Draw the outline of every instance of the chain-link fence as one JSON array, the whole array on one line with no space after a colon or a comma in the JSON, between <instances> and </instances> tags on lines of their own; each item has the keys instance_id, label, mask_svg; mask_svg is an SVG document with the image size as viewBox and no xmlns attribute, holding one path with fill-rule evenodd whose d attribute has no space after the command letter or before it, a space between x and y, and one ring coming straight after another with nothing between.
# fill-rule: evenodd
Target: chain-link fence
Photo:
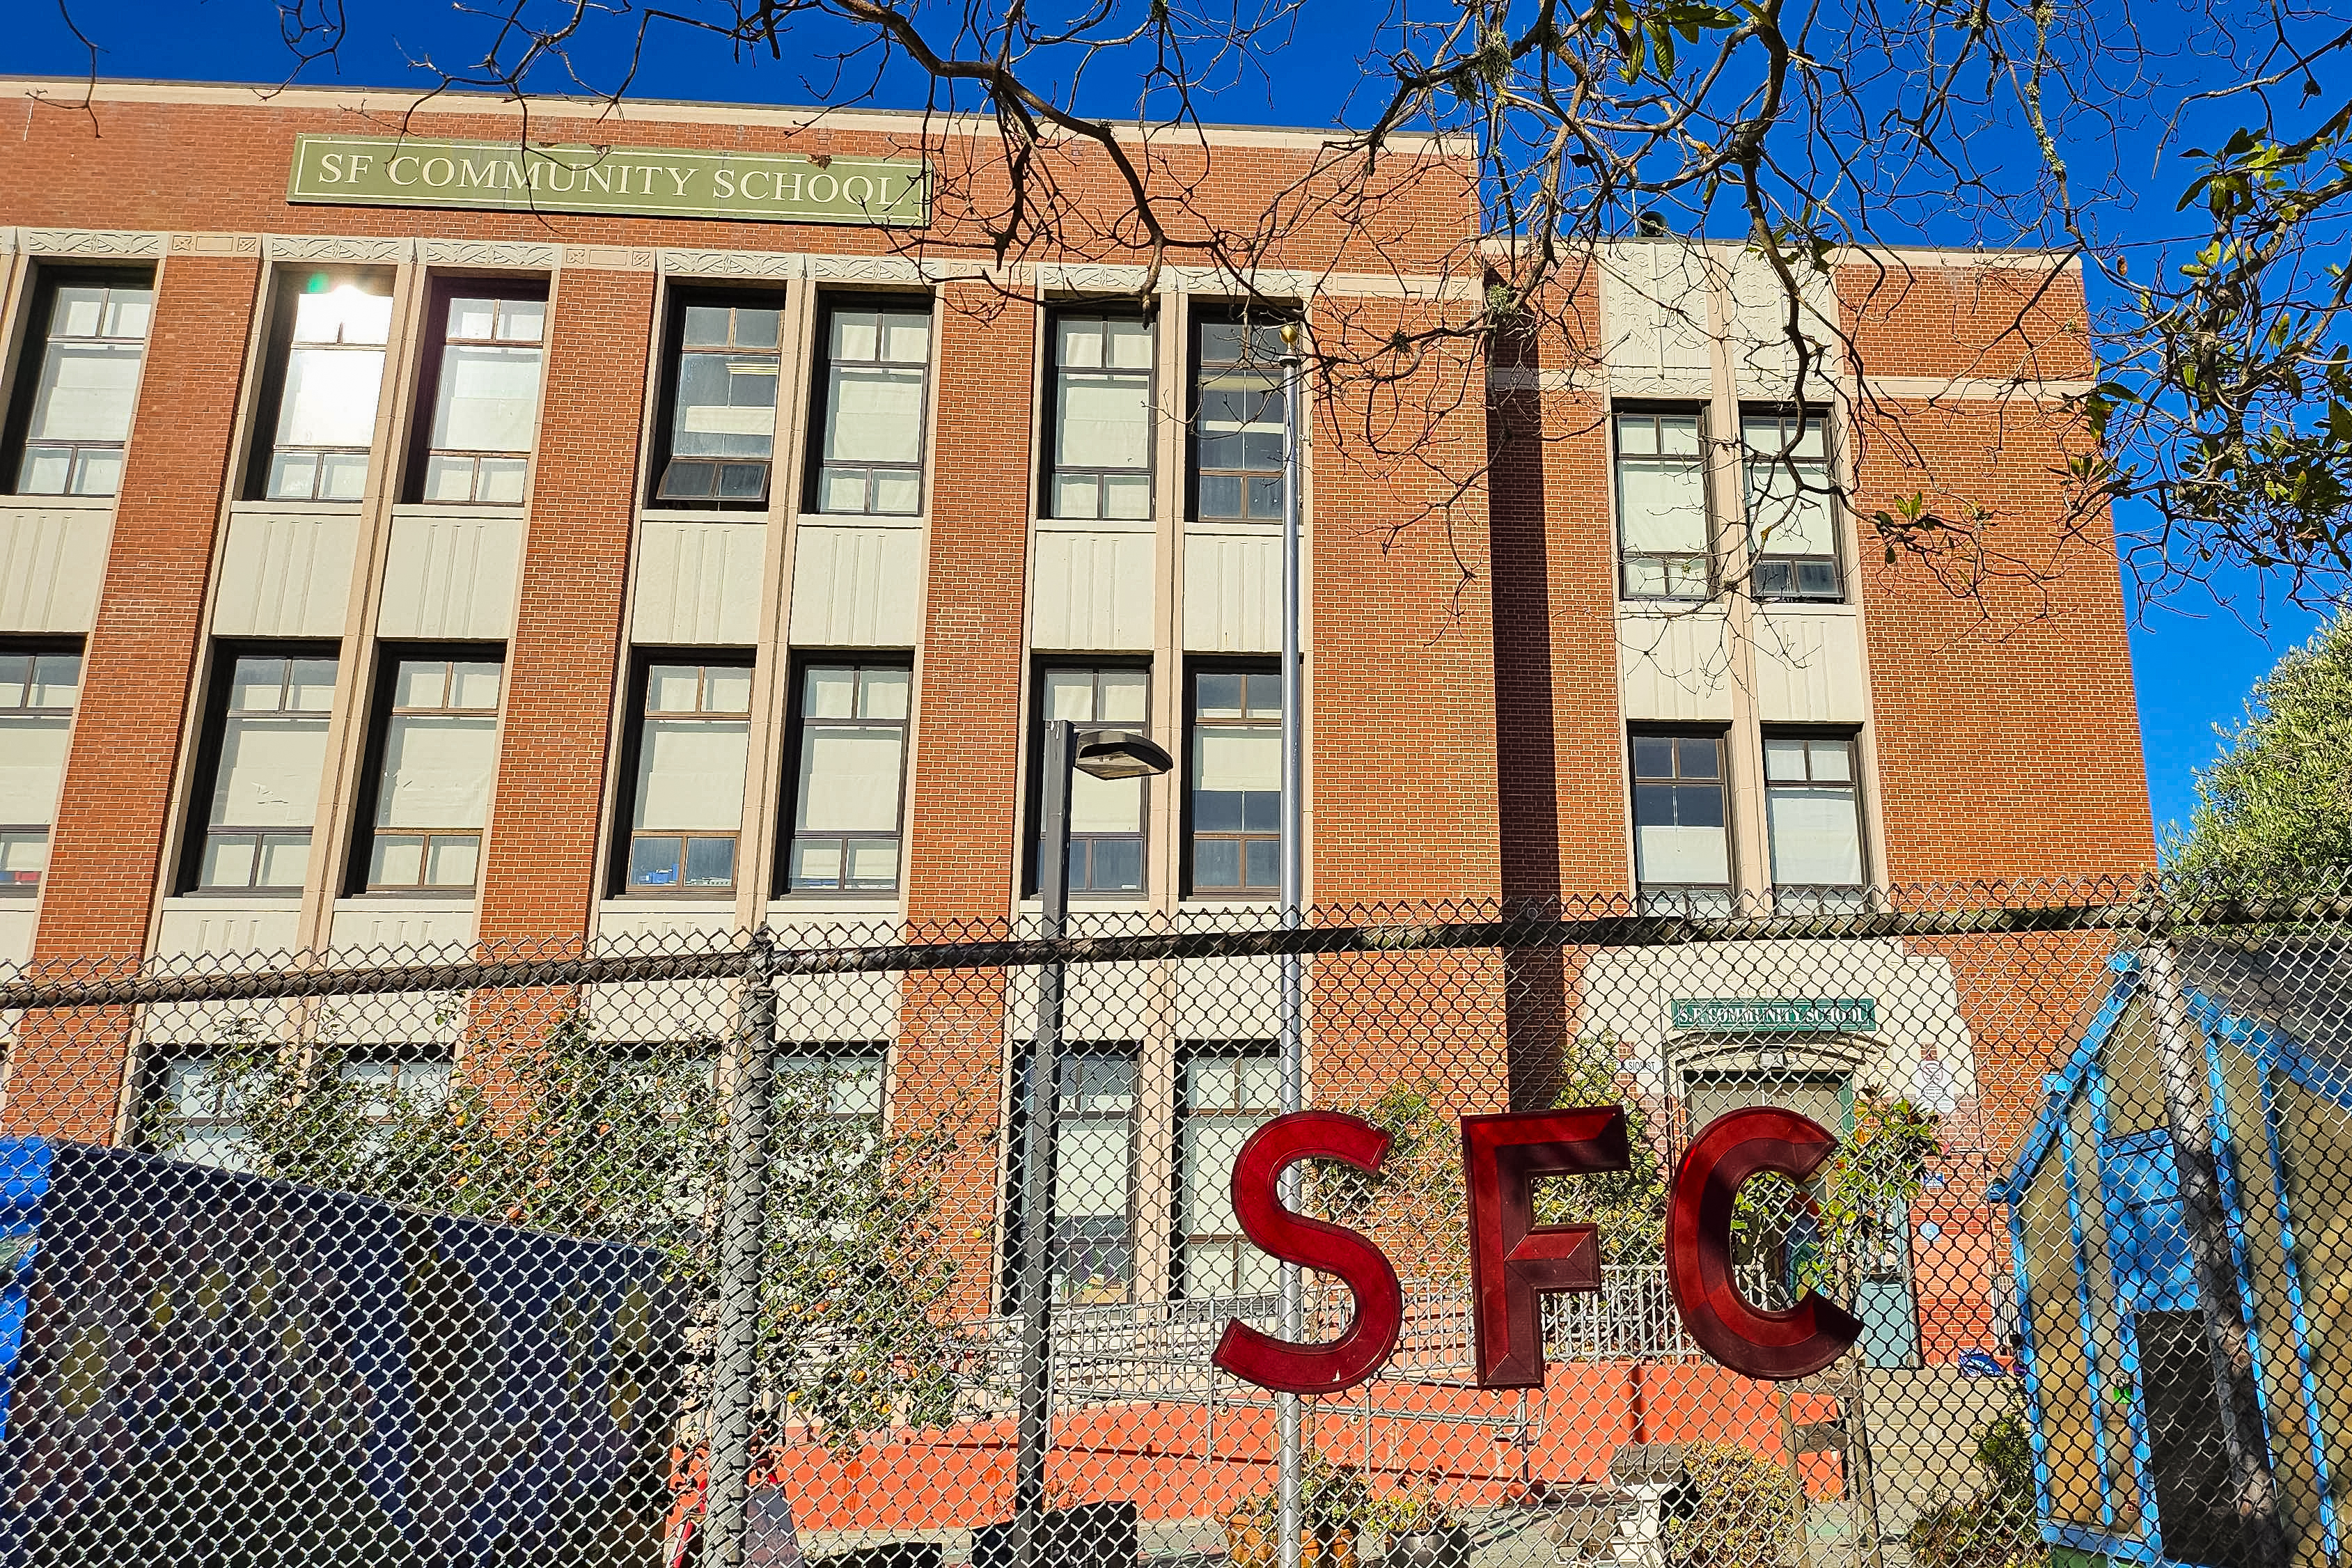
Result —
<instances>
[{"instance_id":1,"label":"chain-link fence","mask_svg":"<svg viewBox=\"0 0 2352 1568\"><path fill-rule=\"evenodd\" d=\"M1080 910L1066 942L1024 941L1020 928L824 929L504 952L183 960L0 977L9 1041L0 1221L13 1271L0 1298L0 1557L11 1563L541 1565L1014 1563L1022 1504L1045 1506L1038 1563L1616 1563L1631 1568L2021 1568L2055 1554L2248 1567L2337 1560L2352 1456L2352 1233L2336 1194L2352 1181L2352 906L2334 894L2186 905L2137 885L1885 897L1798 917L1654 918L1624 907L1322 909L1292 931L1264 909L1143 918ZM1286 1276L1241 1233L1230 1176L1244 1140L1293 1103L1354 1113L1391 1140L1377 1173L1317 1163L1295 1203L1377 1241L1404 1287L1403 1333L1377 1376L1298 1411L1295 1541L1283 1552L1281 1401L1212 1360L1228 1321L1309 1340L1339 1333L1352 1299L1327 1275ZM1543 1298L1539 1388L1477 1386L1459 1117L1595 1103L1624 1109L1629 1168L1541 1183L1536 1217L1599 1227L1601 1289ZM1797 1382L1751 1382L1702 1355L1670 1291L1664 1236L1675 1162L1707 1122L1752 1104L1794 1109L1843 1141L1807 1188L1768 1174L1744 1188L1732 1227L1741 1293L1769 1310L1819 1291L1860 1321L1853 1352Z\"/></svg>"}]
</instances>

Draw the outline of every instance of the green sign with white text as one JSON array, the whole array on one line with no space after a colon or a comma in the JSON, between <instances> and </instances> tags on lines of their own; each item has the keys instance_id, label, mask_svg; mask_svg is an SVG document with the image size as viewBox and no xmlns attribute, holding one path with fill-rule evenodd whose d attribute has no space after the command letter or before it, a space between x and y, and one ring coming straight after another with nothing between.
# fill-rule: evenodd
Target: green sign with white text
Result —
<instances>
[{"instance_id":1,"label":"green sign with white text","mask_svg":"<svg viewBox=\"0 0 2352 1568\"><path fill-rule=\"evenodd\" d=\"M1671 1025L1675 1028L1704 1033L1870 1033L1877 1028L1874 997L1826 1000L1756 998L1675 999L1671 1003Z\"/></svg>"},{"instance_id":2,"label":"green sign with white text","mask_svg":"<svg viewBox=\"0 0 2352 1568\"><path fill-rule=\"evenodd\" d=\"M928 166L924 161L648 147L608 147L304 133L298 136L287 192L289 203L428 207L906 226L928 222Z\"/></svg>"}]
</instances>

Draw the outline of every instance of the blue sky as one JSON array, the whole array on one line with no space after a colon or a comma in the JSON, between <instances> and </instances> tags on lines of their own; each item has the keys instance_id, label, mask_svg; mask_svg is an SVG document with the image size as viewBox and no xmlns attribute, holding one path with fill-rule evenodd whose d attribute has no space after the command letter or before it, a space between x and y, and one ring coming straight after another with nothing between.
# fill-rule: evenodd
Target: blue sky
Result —
<instances>
[{"instance_id":1,"label":"blue sky","mask_svg":"<svg viewBox=\"0 0 2352 1568\"><path fill-rule=\"evenodd\" d=\"M2251 584L2233 580L2239 610L2198 593L2148 610L2131 634L2152 803L2157 823L2186 819L2193 798L2192 772L2215 755L2214 726L2238 719L2249 687L2287 647L2309 634L2311 620L2290 613L2261 617L2244 612ZM104 75L190 80L283 80L292 64L278 34L278 10L267 0L68 0L102 50L98 68ZM1353 0L1306 0L1290 16L1291 39L1265 68L1228 73L1205 113L1224 121L1320 124L1365 115L1358 49L1366 35ZM446 6L386 0L348 0L349 35L338 61L317 63L301 74L305 82L377 86L424 85L434 79L418 62L431 55L446 65L461 61L481 24ZM811 79L792 65L752 57L730 67L712 46L673 34L646 49L633 89L638 96L804 103L839 95L831 76ZM11 22L0 69L42 74L84 74L90 59L53 7L27 2ZM2179 226L2163 190L2179 190L2179 180L2142 178L2125 186L2148 185L2158 193L2142 211L2129 195L2106 214L2111 232L2164 234ZM583 77L609 82L619 60L610 49L593 48L577 61ZM561 77L546 72L535 85L562 91Z\"/></svg>"}]
</instances>

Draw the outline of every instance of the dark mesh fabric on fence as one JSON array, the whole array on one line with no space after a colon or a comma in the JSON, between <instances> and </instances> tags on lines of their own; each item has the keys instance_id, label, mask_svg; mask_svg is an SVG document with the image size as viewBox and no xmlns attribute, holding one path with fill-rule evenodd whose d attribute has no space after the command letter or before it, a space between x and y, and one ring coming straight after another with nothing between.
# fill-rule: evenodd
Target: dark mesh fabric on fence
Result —
<instances>
[{"instance_id":1,"label":"dark mesh fabric on fence","mask_svg":"<svg viewBox=\"0 0 2352 1568\"><path fill-rule=\"evenodd\" d=\"M554 1568L814 1561L978 1563L1211 1563L1303 1562L1710 1568L2024 1568L2095 1559L2252 1568L2340 1561L2352 1468L2352 903L2330 887L2223 899L2139 884L1893 892L1829 914L1645 917L1628 906L1323 909L1286 931L1270 910L1076 916L1062 943L1005 923L654 936L520 949L187 958L0 974L8 1061L2 1143L0 1559L10 1563ZM1229 1321L1306 1341L1338 1336L1355 1304L1336 1277L1289 1271L1244 1236L1231 1178L1244 1142L1292 1105L1349 1113L1388 1136L1377 1171L1310 1162L1289 1201L1378 1244L1403 1290L1397 1349L1368 1382L1286 1406L1212 1359ZM1535 1220L1596 1227L1600 1289L1539 1299L1540 1385L1480 1388L1460 1118L1580 1105L1622 1110L1628 1167L1538 1184ZM1671 1288L1666 1228L1677 1161L1717 1117L1759 1105L1808 1117L1839 1144L1807 1182L1758 1175L1731 1211L1732 1277L1758 1310L1826 1298L1861 1325L1851 1351L1793 1382L1751 1380L1702 1353Z\"/></svg>"}]
</instances>

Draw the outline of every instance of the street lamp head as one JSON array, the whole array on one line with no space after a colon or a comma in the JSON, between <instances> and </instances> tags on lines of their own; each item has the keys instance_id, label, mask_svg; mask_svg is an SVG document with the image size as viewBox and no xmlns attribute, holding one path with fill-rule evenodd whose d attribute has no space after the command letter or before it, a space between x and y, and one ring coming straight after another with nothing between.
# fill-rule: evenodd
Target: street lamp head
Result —
<instances>
[{"instance_id":1,"label":"street lamp head","mask_svg":"<svg viewBox=\"0 0 2352 1568\"><path fill-rule=\"evenodd\" d=\"M1141 732L1115 729L1079 731L1076 736L1075 767L1091 776L1105 781L1164 774L1173 769L1174 762L1169 752Z\"/></svg>"}]
</instances>

